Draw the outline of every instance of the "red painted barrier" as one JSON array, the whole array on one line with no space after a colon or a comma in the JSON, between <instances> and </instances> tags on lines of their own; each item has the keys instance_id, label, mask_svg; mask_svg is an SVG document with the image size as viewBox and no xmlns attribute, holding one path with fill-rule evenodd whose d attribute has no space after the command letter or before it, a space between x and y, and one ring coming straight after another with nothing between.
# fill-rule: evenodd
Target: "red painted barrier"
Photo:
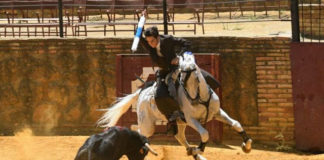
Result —
<instances>
[{"instance_id":1,"label":"red painted barrier","mask_svg":"<svg viewBox=\"0 0 324 160\"><path fill-rule=\"evenodd\" d=\"M294 112L295 118L295 130L296 146L298 149L317 152L319 151L324 152L324 82L324 44L308 43L292 43L291 48L292 77L293 89Z\"/></svg>"}]
</instances>

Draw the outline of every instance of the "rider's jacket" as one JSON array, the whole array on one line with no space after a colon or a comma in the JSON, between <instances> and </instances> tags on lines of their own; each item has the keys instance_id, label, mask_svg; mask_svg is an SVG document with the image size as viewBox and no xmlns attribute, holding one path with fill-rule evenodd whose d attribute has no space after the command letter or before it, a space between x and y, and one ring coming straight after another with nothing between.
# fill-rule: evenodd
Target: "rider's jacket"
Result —
<instances>
[{"instance_id":1,"label":"rider's jacket","mask_svg":"<svg viewBox=\"0 0 324 160\"><path fill-rule=\"evenodd\" d=\"M152 60L154 64L152 65L157 66L160 68L160 73L164 75L168 73L177 66L172 65L171 62L177 55L181 55L185 52L190 50L190 42L182 38L177 38L170 35L160 35L160 52L163 56L159 56L156 48L152 48L148 43L142 36L141 40L141 43L144 48L148 51ZM175 52L178 51L179 49L179 52Z\"/></svg>"}]
</instances>

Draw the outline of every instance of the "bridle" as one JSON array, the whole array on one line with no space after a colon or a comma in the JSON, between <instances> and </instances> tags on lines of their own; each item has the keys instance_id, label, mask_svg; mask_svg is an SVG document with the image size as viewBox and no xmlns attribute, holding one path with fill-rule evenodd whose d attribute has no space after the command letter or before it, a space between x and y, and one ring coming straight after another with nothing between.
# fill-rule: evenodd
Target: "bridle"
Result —
<instances>
[{"instance_id":1,"label":"bridle","mask_svg":"<svg viewBox=\"0 0 324 160\"><path fill-rule=\"evenodd\" d=\"M183 81L181 79L180 81L180 85L183 87L184 91L184 92L189 100L190 100L192 104L198 104L200 100L199 87L198 85L197 90L196 94L197 93L195 98L191 97L186 88L187 86L187 82L192 72L196 71L196 68L193 69L184 71L180 71L183 73L186 73L186 75ZM199 83L199 79L197 78L198 83Z\"/></svg>"},{"instance_id":2,"label":"bridle","mask_svg":"<svg viewBox=\"0 0 324 160\"><path fill-rule=\"evenodd\" d=\"M197 69L195 68L190 70L185 71L181 71L182 73L186 73L186 76L183 81L181 79L179 80L180 84L182 87L186 96L190 101L192 105L194 105L201 104L205 106L207 110L207 114L205 120L205 124L207 123L209 111L209 106L212 95L212 91L210 87L208 87L209 94L209 98L205 101L201 100L201 97L199 93L199 85L197 88L196 94L197 93L195 98L191 97L186 88L187 84L187 82L192 72L196 71ZM200 83L198 76L197 79L198 83Z\"/></svg>"}]
</instances>

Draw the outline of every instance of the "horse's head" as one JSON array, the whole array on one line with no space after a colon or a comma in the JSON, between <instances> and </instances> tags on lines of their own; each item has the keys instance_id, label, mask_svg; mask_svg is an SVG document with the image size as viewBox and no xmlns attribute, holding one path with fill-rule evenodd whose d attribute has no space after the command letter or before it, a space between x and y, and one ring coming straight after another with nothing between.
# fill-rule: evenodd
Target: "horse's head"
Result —
<instances>
[{"instance_id":1,"label":"horse's head","mask_svg":"<svg viewBox=\"0 0 324 160\"><path fill-rule=\"evenodd\" d=\"M184 55L180 57L179 60L179 67L181 71L188 71L196 69L197 66L195 62L194 56L191 54L182 54Z\"/></svg>"},{"instance_id":2,"label":"horse's head","mask_svg":"<svg viewBox=\"0 0 324 160\"><path fill-rule=\"evenodd\" d=\"M191 104L201 104L207 102L209 98L210 99L208 87L202 75L200 68L196 65L194 57L192 54L185 54L181 57L179 61L180 79L180 84L183 88L183 92L187 98L191 101Z\"/></svg>"},{"instance_id":3,"label":"horse's head","mask_svg":"<svg viewBox=\"0 0 324 160\"><path fill-rule=\"evenodd\" d=\"M188 82L189 79L194 78L191 80L195 80L194 79L198 80L197 70L199 70L199 67L196 65L194 57L192 54L184 54L179 60L179 68L181 72L180 75L180 83L184 84L186 86ZM192 81L191 81L191 83L195 83Z\"/></svg>"}]
</instances>

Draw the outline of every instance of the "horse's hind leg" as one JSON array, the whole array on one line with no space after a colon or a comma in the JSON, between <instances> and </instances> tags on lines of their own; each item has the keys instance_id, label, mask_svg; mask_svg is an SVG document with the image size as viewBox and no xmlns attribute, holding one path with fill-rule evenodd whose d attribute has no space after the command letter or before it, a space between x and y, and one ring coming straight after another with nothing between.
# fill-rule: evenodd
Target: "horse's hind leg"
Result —
<instances>
[{"instance_id":1,"label":"horse's hind leg","mask_svg":"<svg viewBox=\"0 0 324 160\"><path fill-rule=\"evenodd\" d=\"M143 121L139 122L138 123L138 132L143 135L147 137L149 137L153 135L155 130L154 121L149 118L143 118Z\"/></svg>"},{"instance_id":2,"label":"horse's hind leg","mask_svg":"<svg viewBox=\"0 0 324 160\"><path fill-rule=\"evenodd\" d=\"M216 114L215 118L220 121L233 127L234 130L238 132L241 136L243 140L242 146L242 150L247 153L249 153L251 151L252 145L252 139L248 136L239 122L233 119L227 115L227 113L220 108L219 112L217 113Z\"/></svg>"},{"instance_id":3,"label":"horse's hind leg","mask_svg":"<svg viewBox=\"0 0 324 160\"><path fill-rule=\"evenodd\" d=\"M220 109L218 113L217 112L215 118L220 121L233 127L233 129L237 131L238 132L242 132L244 130L239 122L235 120L228 116L226 112L221 109Z\"/></svg>"},{"instance_id":4,"label":"horse's hind leg","mask_svg":"<svg viewBox=\"0 0 324 160\"><path fill-rule=\"evenodd\" d=\"M141 102L136 106L138 107L137 111L137 115L138 119L137 118L138 126L138 132L143 135L147 137L149 137L153 135L155 130L155 125L154 127L155 120L153 116L151 116L148 110L148 107L150 107L150 103L146 101L142 102Z\"/></svg>"}]
</instances>

